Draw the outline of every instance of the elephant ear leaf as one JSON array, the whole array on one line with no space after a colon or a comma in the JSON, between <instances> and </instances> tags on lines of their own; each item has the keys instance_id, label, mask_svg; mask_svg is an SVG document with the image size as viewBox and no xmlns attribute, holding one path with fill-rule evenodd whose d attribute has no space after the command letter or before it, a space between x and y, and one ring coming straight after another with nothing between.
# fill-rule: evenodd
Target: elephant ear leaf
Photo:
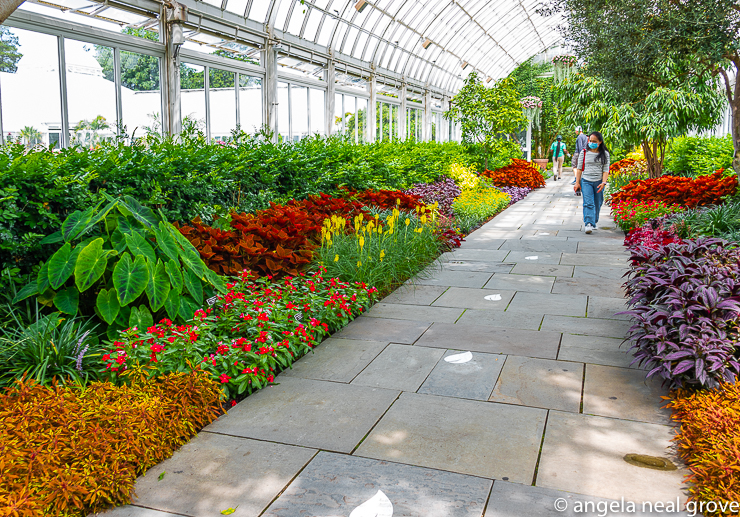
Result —
<instances>
[{"instance_id":1,"label":"elephant ear leaf","mask_svg":"<svg viewBox=\"0 0 740 517\"><path fill-rule=\"evenodd\" d=\"M169 231L165 222L159 221L159 228L154 230L157 241L157 243L165 254L173 261L178 261L179 257L179 248L175 239Z\"/></svg>"},{"instance_id":2,"label":"elephant ear leaf","mask_svg":"<svg viewBox=\"0 0 740 517\"><path fill-rule=\"evenodd\" d=\"M130 303L140 296L144 291L148 283L149 275L147 264L143 255L137 256L135 260L131 261L131 257L127 251L118 262L113 271L113 282L119 297L119 301L121 305L126 305Z\"/></svg>"},{"instance_id":3,"label":"elephant ear leaf","mask_svg":"<svg viewBox=\"0 0 740 517\"><path fill-rule=\"evenodd\" d=\"M205 276L206 280L212 284L220 293L225 294L228 290L225 282L223 278L213 271L207 268L205 271Z\"/></svg>"},{"instance_id":4,"label":"elephant ear leaf","mask_svg":"<svg viewBox=\"0 0 740 517\"><path fill-rule=\"evenodd\" d=\"M170 291L164 306L168 316L171 320L175 320L179 313L180 305L180 301L181 295L173 289Z\"/></svg>"},{"instance_id":5,"label":"elephant ear leaf","mask_svg":"<svg viewBox=\"0 0 740 517\"><path fill-rule=\"evenodd\" d=\"M130 211L132 216L143 225L148 228L156 227L159 219L151 209L140 204L137 200L130 196L124 196L126 208Z\"/></svg>"},{"instance_id":6,"label":"elephant ear leaf","mask_svg":"<svg viewBox=\"0 0 740 517\"><path fill-rule=\"evenodd\" d=\"M76 211L69 215L62 224L62 235L65 241L69 242L79 235L82 230L86 228L92 218L95 208L92 207L84 211Z\"/></svg>"},{"instance_id":7,"label":"elephant ear leaf","mask_svg":"<svg viewBox=\"0 0 740 517\"><path fill-rule=\"evenodd\" d=\"M179 261L168 261L165 266L168 275L170 279L173 290L179 294L183 291L184 282L182 272L179 266Z\"/></svg>"},{"instance_id":8,"label":"elephant ear leaf","mask_svg":"<svg viewBox=\"0 0 740 517\"><path fill-rule=\"evenodd\" d=\"M53 289L57 289L63 285L70 277L74 272L77 259L83 247L78 245L73 250L70 243L66 243L48 260L48 276L50 284Z\"/></svg>"},{"instance_id":9,"label":"elephant ear leaf","mask_svg":"<svg viewBox=\"0 0 740 517\"><path fill-rule=\"evenodd\" d=\"M180 246L180 252L179 254L184 264L200 278L203 278L206 269L205 264L202 260L198 251L180 232L180 231L171 224L167 223L166 227L170 234Z\"/></svg>"},{"instance_id":10,"label":"elephant ear leaf","mask_svg":"<svg viewBox=\"0 0 740 517\"><path fill-rule=\"evenodd\" d=\"M18 291L12 301L13 304L17 303L25 299L38 294L38 285L36 281L32 281L21 289L22 290Z\"/></svg>"},{"instance_id":11,"label":"elephant ear leaf","mask_svg":"<svg viewBox=\"0 0 740 517\"><path fill-rule=\"evenodd\" d=\"M193 320L196 311L201 308L200 304L196 303L189 295L184 295L180 297L179 315L186 321L190 321Z\"/></svg>"},{"instance_id":12,"label":"elephant ear leaf","mask_svg":"<svg viewBox=\"0 0 740 517\"><path fill-rule=\"evenodd\" d=\"M42 264L37 277L38 292L41 293L45 292L50 286L49 276L48 271L48 262Z\"/></svg>"},{"instance_id":13,"label":"elephant ear leaf","mask_svg":"<svg viewBox=\"0 0 740 517\"><path fill-rule=\"evenodd\" d=\"M165 269L165 265L159 260L156 264L153 262L148 263L149 276L149 280L146 288L146 292L152 311L156 312L164 305L168 297L170 290L170 279Z\"/></svg>"},{"instance_id":14,"label":"elephant ear leaf","mask_svg":"<svg viewBox=\"0 0 740 517\"><path fill-rule=\"evenodd\" d=\"M102 289L97 297L96 306L103 320L110 325L115 321L120 309L117 293L115 289L111 288L112 289Z\"/></svg>"},{"instance_id":15,"label":"elephant ear leaf","mask_svg":"<svg viewBox=\"0 0 740 517\"><path fill-rule=\"evenodd\" d=\"M153 248L141 234L137 232L132 232L134 233L124 235L127 247L131 252L134 257L137 257L142 254L147 260L153 263L156 261L156 256Z\"/></svg>"},{"instance_id":16,"label":"elephant ear leaf","mask_svg":"<svg viewBox=\"0 0 740 517\"><path fill-rule=\"evenodd\" d=\"M71 286L57 292L53 300L53 304L59 311L72 316L76 315L79 304L79 292L76 287Z\"/></svg>"},{"instance_id":17,"label":"elephant ear leaf","mask_svg":"<svg viewBox=\"0 0 740 517\"><path fill-rule=\"evenodd\" d=\"M186 270L184 276L184 282L187 289L196 303L201 304L203 300L203 292L202 281L190 270Z\"/></svg>"},{"instance_id":18,"label":"elephant ear leaf","mask_svg":"<svg viewBox=\"0 0 740 517\"><path fill-rule=\"evenodd\" d=\"M103 238L97 238L86 245L80 252L75 265L75 282L79 291L83 292L91 286L102 276L106 269L109 252L103 250Z\"/></svg>"},{"instance_id":19,"label":"elephant ear leaf","mask_svg":"<svg viewBox=\"0 0 740 517\"><path fill-rule=\"evenodd\" d=\"M148 308L144 305L141 305L137 308L132 306L129 322L129 327L134 328L134 327L140 330L145 330L153 325L153 317Z\"/></svg>"}]
</instances>

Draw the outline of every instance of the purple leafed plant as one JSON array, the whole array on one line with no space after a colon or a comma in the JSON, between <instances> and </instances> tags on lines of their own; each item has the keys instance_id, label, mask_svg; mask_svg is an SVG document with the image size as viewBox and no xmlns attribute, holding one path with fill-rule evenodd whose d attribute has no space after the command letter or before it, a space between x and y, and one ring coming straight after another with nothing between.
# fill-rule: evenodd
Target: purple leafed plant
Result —
<instances>
[{"instance_id":1,"label":"purple leafed plant","mask_svg":"<svg viewBox=\"0 0 740 517\"><path fill-rule=\"evenodd\" d=\"M727 247L728 243L719 239L703 238L698 240L660 245L656 247L636 246L631 249L633 268L626 284L631 310L624 312L635 318L629 334L636 363L650 367L647 377L659 375L672 387L702 386L713 387L724 381L734 382L740 372L740 365L737 360L738 320L740 316L740 249Z\"/></svg>"},{"instance_id":2,"label":"purple leafed plant","mask_svg":"<svg viewBox=\"0 0 740 517\"><path fill-rule=\"evenodd\" d=\"M525 187L497 187L500 191L509 194L511 197L510 205L515 203L523 199L530 193L532 189Z\"/></svg>"},{"instance_id":3,"label":"purple leafed plant","mask_svg":"<svg viewBox=\"0 0 740 517\"><path fill-rule=\"evenodd\" d=\"M451 178L444 178L444 179L431 184L423 183L416 184L403 193L421 196L426 203L432 203L437 202L439 211L443 214L448 215L452 215L452 203L461 193L460 189Z\"/></svg>"}]
</instances>

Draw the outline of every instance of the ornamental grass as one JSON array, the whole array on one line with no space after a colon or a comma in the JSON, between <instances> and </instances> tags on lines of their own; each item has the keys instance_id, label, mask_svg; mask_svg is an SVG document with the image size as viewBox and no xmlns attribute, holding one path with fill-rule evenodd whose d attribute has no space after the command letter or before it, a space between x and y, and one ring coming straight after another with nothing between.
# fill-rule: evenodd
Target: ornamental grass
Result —
<instances>
[{"instance_id":1,"label":"ornamental grass","mask_svg":"<svg viewBox=\"0 0 740 517\"><path fill-rule=\"evenodd\" d=\"M324 222L321 247L316 250L318 262L327 269L327 274L347 282L361 282L377 288L383 293L387 292L416 275L438 257L441 245L440 237L434 215L429 216L421 212L406 214L396 209L377 213L373 218L360 214L353 219L351 233L344 230L349 222L340 217L334 216Z\"/></svg>"},{"instance_id":2,"label":"ornamental grass","mask_svg":"<svg viewBox=\"0 0 740 517\"><path fill-rule=\"evenodd\" d=\"M83 388L59 385L43 386L31 380L20 381L0 395L0 421L3 431L0 435L0 516L81 517L108 507L130 502L137 477L169 456L221 413L221 388L204 372L176 373L156 378L149 378L144 370L132 370L127 377L128 384L120 386L105 382L94 382Z\"/></svg>"},{"instance_id":3,"label":"ornamental grass","mask_svg":"<svg viewBox=\"0 0 740 517\"><path fill-rule=\"evenodd\" d=\"M685 461L690 471L688 476L690 500L697 508L704 502L702 516L721 516L738 515L734 512L722 511L721 507L740 499L740 386L736 383L726 383L714 389L697 391L678 390L671 393L666 407L672 409L672 417L680 426L674 440L677 444L679 454ZM706 505L713 500L716 505Z\"/></svg>"}]
</instances>

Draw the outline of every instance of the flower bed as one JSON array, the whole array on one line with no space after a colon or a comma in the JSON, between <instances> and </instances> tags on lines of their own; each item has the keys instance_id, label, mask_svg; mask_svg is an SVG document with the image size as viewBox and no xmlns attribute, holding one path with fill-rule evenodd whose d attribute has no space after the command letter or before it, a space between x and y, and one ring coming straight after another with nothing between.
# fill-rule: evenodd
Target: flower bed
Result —
<instances>
[{"instance_id":1,"label":"flower bed","mask_svg":"<svg viewBox=\"0 0 740 517\"><path fill-rule=\"evenodd\" d=\"M466 190L457 198L453 204L453 208L456 218L456 222L463 233L469 233L483 222L492 217L510 205L511 197L495 188L484 188L479 190Z\"/></svg>"},{"instance_id":2,"label":"flower bed","mask_svg":"<svg viewBox=\"0 0 740 517\"><path fill-rule=\"evenodd\" d=\"M545 180L540 170L536 165L521 159L514 159L511 164L505 167L491 171L487 170L482 173L482 176L492 179L495 186L500 187L515 187L535 189L546 186Z\"/></svg>"},{"instance_id":3,"label":"flower bed","mask_svg":"<svg viewBox=\"0 0 740 517\"><path fill-rule=\"evenodd\" d=\"M378 289L357 284L353 285L324 277L320 271L310 276L287 277L280 283L274 283L266 278L252 280L250 274L244 271L236 283L228 285L229 291L223 296L219 296L214 306L197 312L193 324L178 326L167 320L146 329L128 329L122 339L114 343L115 349L101 357L112 381L118 381L126 371L139 366L146 366L159 374L188 370L197 367L201 368L222 385L225 395L233 400L273 381L274 375L308 352L326 336L344 326L371 304Z\"/></svg>"},{"instance_id":4,"label":"flower bed","mask_svg":"<svg viewBox=\"0 0 740 517\"><path fill-rule=\"evenodd\" d=\"M452 178L444 178L443 180L428 184L421 183L413 185L412 188L405 191L406 194L418 196L422 198L425 203L430 204L437 203L438 209L440 213L448 216L452 214L452 205L454 201L462 192L455 182Z\"/></svg>"},{"instance_id":5,"label":"flower bed","mask_svg":"<svg viewBox=\"0 0 740 517\"><path fill-rule=\"evenodd\" d=\"M525 198L533 189L525 187L498 187L498 190L510 196L510 204L513 204Z\"/></svg>"},{"instance_id":6,"label":"flower bed","mask_svg":"<svg viewBox=\"0 0 740 517\"><path fill-rule=\"evenodd\" d=\"M631 181L611 196L611 204L618 204L630 201L659 201L670 205L675 204L690 208L721 203L724 197L733 194L737 191L738 181L736 175L724 177L721 170L713 174L696 178L689 178L669 176L664 176L657 178Z\"/></svg>"},{"instance_id":7,"label":"flower bed","mask_svg":"<svg viewBox=\"0 0 740 517\"><path fill-rule=\"evenodd\" d=\"M643 226L647 221L665 216L682 210L681 206L675 205L670 206L663 202L657 201L628 200L620 203L612 203L612 214L616 223L624 231L628 231Z\"/></svg>"},{"instance_id":8,"label":"flower bed","mask_svg":"<svg viewBox=\"0 0 740 517\"><path fill-rule=\"evenodd\" d=\"M136 478L152 466L167 458L204 426L212 422L220 413L221 389L203 372L196 371L191 373L175 373L155 379L143 378L138 371L127 378L131 385L118 386L105 382L95 382L84 388L58 386L45 387L30 381L20 382L0 395L0 423L4 431L0 434L0 514L10 516L84 516L107 507L130 502Z\"/></svg>"},{"instance_id":9,"label":"flower bed","mask_svg":"<svg viewBox=\"0 0 740 517\"><path fill-rule=\"evenodd\" d=\"M649 366L648 378L657 374L673 387L714 387L723 382L733 382L740 371L740 364L736 358L738 334L737 322L740 310L740 249L726 246L726 242L716 239L700 239L695 241L653 246L638 246L632 249L632 266L631 278L626 284L631 310L627 312L634 320L629 332L636 362Z\"/></svg>"}]
</instances>

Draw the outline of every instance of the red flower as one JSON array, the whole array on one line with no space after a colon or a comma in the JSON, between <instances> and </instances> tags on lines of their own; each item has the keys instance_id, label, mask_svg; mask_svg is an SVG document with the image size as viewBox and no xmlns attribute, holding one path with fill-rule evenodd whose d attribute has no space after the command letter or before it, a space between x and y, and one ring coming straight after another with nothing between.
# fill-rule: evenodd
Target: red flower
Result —
<instances>
[{"instance_id":1,"label":"red flower","mask_svg":"<svg viewBox=\"0 0 740 517\"><path fill-rule=\"evenodd\" d=\"M219 379L222 384L228 383L231 378L231 377L226 374L223 374L219 376Z\"/></svg>"}]
</instances>

